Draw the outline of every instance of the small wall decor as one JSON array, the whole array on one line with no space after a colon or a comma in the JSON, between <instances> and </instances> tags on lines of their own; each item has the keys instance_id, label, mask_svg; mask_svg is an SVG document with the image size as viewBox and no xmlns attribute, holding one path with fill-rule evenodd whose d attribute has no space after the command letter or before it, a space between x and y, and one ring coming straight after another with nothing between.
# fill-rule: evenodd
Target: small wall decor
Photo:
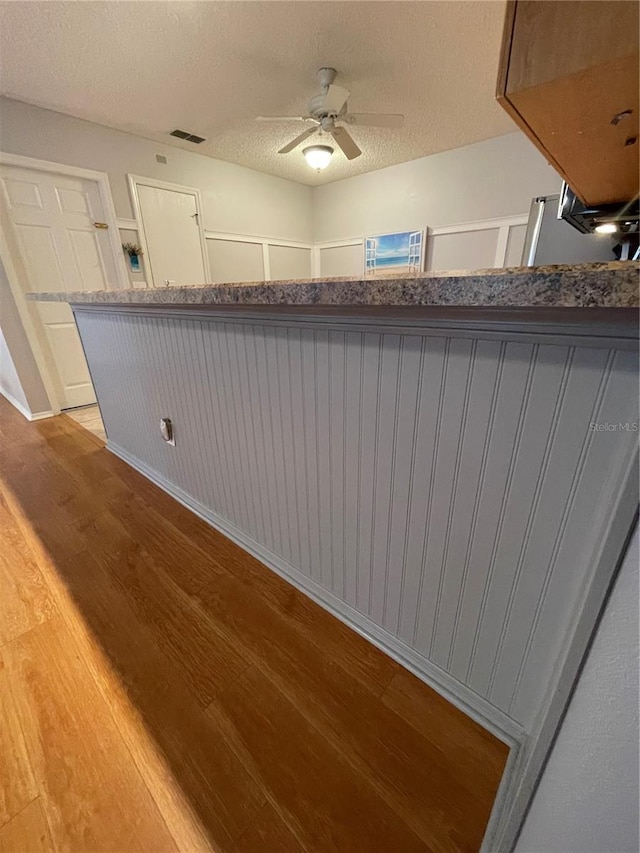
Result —
<instances>
[{"instance_id":1,"label":"small wall decor","mask_svg":"<svg viewBox=\"0 0 640 853\"><path fill-rule=\"evenodd\" d=\"M393 233L364 238L364 267L365 277L383 274L400 274L422 272L424 263L424 230Z\"/></svg>"},{"instance_id":2,"label":"small wall decor","mask_svg":"<svg viewBox=\"0 0 640 853\"><path fill-rule=\"evenodd\" d=\"M124 252L128 255L130 268L132 272L141 272L140 257L143 253L141 248L139 245L132 243L123 243L122 246Z\"/></svg>"}]
</instances>

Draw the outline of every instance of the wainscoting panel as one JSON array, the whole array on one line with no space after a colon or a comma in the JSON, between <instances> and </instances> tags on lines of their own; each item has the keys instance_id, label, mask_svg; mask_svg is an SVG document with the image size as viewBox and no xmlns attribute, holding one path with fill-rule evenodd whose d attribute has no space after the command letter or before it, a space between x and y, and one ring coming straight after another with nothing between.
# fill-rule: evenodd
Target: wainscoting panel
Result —
<instances>
[{"instance_id":1,"label":"wainscoting panel","mask_svg":"<svg viewBox=\"0 0 640 853\"><path fill-rule=\"evenodd\" d=\"M630 424L637 419L636 355L630 352L577 345L499 340L415 332L402 334L344 324L344 330L311 325L229 320L216 316L76 309L76 314L110 443L141 468L242 533L256 547L353 609L395 648L402 647L430 673L493 706L528 731L541 708L581 600L608 514L610 493L623 475L637 436L623 429L597 431L591 424ZM159 432L159 418L172 418L177 446L166 445Z\"/></svg>"}]
</instances>

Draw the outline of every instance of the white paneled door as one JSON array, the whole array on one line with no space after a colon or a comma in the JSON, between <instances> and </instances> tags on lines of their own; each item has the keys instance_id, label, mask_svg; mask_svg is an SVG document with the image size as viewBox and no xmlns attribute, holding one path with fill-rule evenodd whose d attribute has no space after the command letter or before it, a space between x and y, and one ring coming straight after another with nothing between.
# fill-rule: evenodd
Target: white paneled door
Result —
<instances>
[{"instance_id":1,"label":"white paneled door","mask_svg":"<svg viewBox=\"0 0 640 853\"><path fill-rule=\"evenodd\" d=\"M146 252L153 285L157 287L164 286L197 285L206 283L209 279L204 249L204 237L199 219L200 215L197 190L156 183L145 183L143 178L134 179L134 194L137 198L138 215L142 226Z\"/></svg>"},{"instance_id":2,"label":"white paneled door","mask_svg":"<svg viewBox=\"0 0 640 853\"><path fill-rule=\"evenodd\" d=\"M0 168L0 176L8 209L18 238L21 256L26 269L28 290L64 292L110 289L118 287L118 274L112 246L109 239L105 212L97 181L89 179L3 164ZM38 303L35 309L42 324L49 347L50 363L62 409L95 403L96 398L71 309L66 303Z\"/></svg>"}]
</instances>

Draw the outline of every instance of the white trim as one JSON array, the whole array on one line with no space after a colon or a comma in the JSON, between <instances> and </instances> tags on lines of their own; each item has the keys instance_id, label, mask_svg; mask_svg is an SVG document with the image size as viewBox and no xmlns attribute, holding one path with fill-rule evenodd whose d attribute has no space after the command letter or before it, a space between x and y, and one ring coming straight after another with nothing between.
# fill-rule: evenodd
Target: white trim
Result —
<instances>
[{"instance_id":1,"label":"white trim","mask_svg":"<svg viewBox=\"0 0 640 853\"><path fill-rule=\"evenodd\" d=\"M32 419L32 415L31 411L4 388L0 386L0 394L29 421Z\"/></svg>"},{"instance_id":2,"label":"white trim","mask_svg":"<svg viewBox=\"0 0 640 853\"><path fill-rule=\"evenodd\" d=\"M503 848L496 846L494 841L497 828L513 799L514 788L522 769L523 757L530 743L530 737L525 735L519 743L515 743L510 750L496 794L479 853L493 853L502 852Z\"/></svg>"},{"instance_id":3,"label":"white trim","mask_svg":"<svg viewBox=\"0 0 640 853\"><path fill-rule=\"evenodd\" d=\"M453 328L456 337L467 338L480 336L487 340L500 340L557 345L579 346L638 351L638 339L634 329L589 322L570 324L563 313L564 309L557 309L557 314L542 321L532 320L524 308L523 316L514 316L514 308L495 309L495 319L477 319L477 306L453 307L456 316L435 320L429 306L414 306L410 317L406 317L406 306L379 306L383 313L380 317L358 315L358 310L363 307L369 308L377 306L325 306L328 312L321 314L314 313L314 306L292 306L293 310L283 315L277 306L236 305L197 304L187 307L178 303L167 303L163 305L126 303L73 303L73 313L99 313L139 315L182 319L197 316L200 321L233 324L256 324L274 327L318 328L327 331L344 331L345 327L356 328L359 332L413 335L418 336L451 336Z\"/></svg>"},{"instance_id":4,"label":"white trim","mask_svg":"<svg viewBox=\"0 0 640 853\"><path fill-rule=\"evenodd\" d=\"M359 238L352 238L341 240L329 241L321 242L314 244L316 249L320 251L324 249L339 248L351 246L364 246L364 237Z\"/></svg>"},{"instance_id":5,"label":"white trim","mask_svg":"<svg viewBox=\"0 0 640 853\"><path fill-rule=\"evenodd\" d=\"M510 226L501 226L498 231L498 236L495 255L494 264L496 268L504 267L505 262L510 231Z\"/></svg>"},{"instance_id":6,"label":"white trim","mask_svg":"<svg viewBox=\"0 0 640 853\"><path fill-rule=\"evenodd\" d=\"M191 194L195 197L197 220L205 278L206 282L211 282L211 275L203 221L203 209L201 193L198 188L181 185L129 173L127 178L136 221L140 224L137 229L143 253L148 258L147 269L152 288L161 286L154 281L144 225L138 194L138 186L142 185L187 194Z\"/></svg>"},{"instance_id":7,"label":"white trim","mask_svg":"<svg viewBox=\"0 0 640 853\"><path fill-rule=\"evenodd\" d=\"M315 242L288 240L261 235L243 234L231 232L206 230L204 234L205 240L215 240L248 243L262 246L263 254L264 281L271 280L267 249L269 245L307 249L311 251L311 277L321 278L322 250L355 246L364 246L365 237L355 237L329 241ZM472 221L423 229L423 270L426 262L426 247L429 237L485 230L499 230L494 262L496 268L504 266L510 230L514 226L526 225L528 221L527 213L512 216ZM136 220L118 220L123 222Z\"/></svg>"},{"instance_id":8,"label":"white trim","mask_svg":"<svg viewBox=\"0 0 640 853\"><path fill-rule=\"evenodd\" d=\"M126 289L129 280L122 252L115 210L112 199L108 175L106 173L34 158L2 152L0 150L0 164L80 178L93 181L97 183L106 221L108 226L108 237L113 253L119 288Z\"/></svg>"},{"instance_id":9,"label":"white trim","mask_svg":"<svg viewBox=\"0 0 640 853\"><path fill-rule=\"evenodd\" d=\"M513 216L465 222L448 225L429 228L429 236L436 236L444 234L462 233L469 231L498 229L505 226L509 228L515 226L528 224L528 214L520 214Z\"/></svg>"},{"instance_id":10,"label":"white trim","mask_svg":"<svg viewBox=\"0 0 640 853\"><path fill-rule=\"evenodd\" d=\"M519 214L510 216L480 220L475 220L435 227L428 227L427 236L436 236L444 234L462 233L468 231L497 229L503 227L510 227L528 224L528 214ZM335 248L362 244L365 237L352 237L339 240L317 242L313 244L316 248Z\"/></svg>"},{"instance_id":11,"label":"white trim","mask_svg":"<svg viewBox=\"0 0 640 853\"><path fill-rule=\"evenodd\" d=\"M287 240L260 235L241 234L230 232L206 230L205 239L214 239L253 243L264 243L289 247L317 250L362 245L365 237L354 237L336 240L312 242ZM512 216L464 222L426 229L425 237L447 234L462 233L469 231L501 229L508 229L514 226L526 225L528 221L528 214L520 214Z\"/></svg>"},{"instance_id":12,"label":"white trim","mask_svg":"<svg viewBox=\"0 0 640 853\"><path fill-rule=\"evenodd\" d=\"M426 228L423 232L423 270L426 263L426 248L429 238L444 235L486 230L499 230L494 259L495 268L499 268L504 266L510 230L514 226L526 225L528 221L528 214L520 214L512 216L465 222L442 226ZM321 253L323 249L341 248L351 246L362 246L364 251L364 237L320 242L313 244L312 257L312 276L321 278ZM317 260L314 267L313 258L313 252L317 252Z\"/></svg>"},{"instance_id":13,"label":"white trim","mask_svg":"<svg viewBox=\"0 0 640 853\"><path fill-rule=\"evenodd\" d=\"M319 278L321 275L321 261L320 248L316 245L311 248L311 268L310 270L312 278Z\"/></svg>"},{"instance_id":14,"label":"white trim","mask_svg":"<svg viewBox=\"0 0 640 853\"><path fill-rule=\"evenodd\" d=\"M210 231L205 231L205 240L211 240L237 242L260 246L262 251L263 275L264 281L271 281L271 276L269 247L274 246L279 246L287 248L296 248L310 251L310 262L311 276L320 275L319 266L314 267L315 247L313 243L291 240L285 240L254 235L238 234L230 232Z\"/></svg>"},{"instance_id":15,"label":"white trim","mask_svg":"<svg viewBox=\"0 0 640 853\"><path fill-rule=\"evenodd\" d=\"M217 240L279 246L312 250L315 245L311 242L291 240L287 240L256 235L242 234L220 231L205 231L205 239L210 240Z\"/></svg>"},{"instance_id":16,"label":"white trim","mask_svg":"<svg viewBox=\"0 0 640 853\"><path fill-rule=\"evenodd\" d=\"M4 388L0 387L0 394L24 416L27 420L31 422L53 417L55 413L51 410L33 413Z\"/></svg>"},{"instance_id":17,"label":"white trim","mask_svg":"<svg viewBox=\"0 0 640 853\"><path fill-rule=\"evenodd\" d=\"M128 230L139 231L139 225L137 219L120 217L117 217L117 225L118 229L123 230Z\"/></svg>"},{"instance_id":18,"label":"white trim","mask_svg":"<svg viewBox=\"0 0 640 853\"><path fill-rule=\"evenodd\" d=\"M0 151L0 163L2 164L35 170L55 173L73 177L80 177L85 179L99 181L107 177L106 173L51 161L42 160L26 156Z\"/></svg>"},{"instance_id":19,"label":"white trim","mask_svg":"<svg viewBox=\"0 0 640 853\"><path fill-rule=\"evenodd\" d=\"M515 843L563 718L599 620L630 539L637 524L638 492L638 448L633 446L618 480L609 484L609 495L602 498L602 505L608 508L600 533L598 549L590 561L590 567L573 610L572 621L563 641L556 667L550 679L544 701L540 708L516 773L509 782L500 811L492 816L485 839L488 845L482 850L511 850Z\"/></svg>"},{"instance_id":20,"label":"white trim","mask_svg":"<svg viewBox=\"0 0 640 853\"><path fill-rule=\"evenodd\" d=\"M364 278L366 274L366 261L365 238L355 238L341 241L327 241L315 244L312 254L312 276L322 278L322 252L325 250L357 246L361 249L362 267L361 274ZM426 236L426 228L423 232L423 267L426 260L426 254L424 247ZM315 253L315 267L314 262L313 253ZM373 276L368 277L373 279Z\"/></svg>"},{"instance_id":21,"label":"white trim","mask_svg":"<svg viewBox=\"0 0 640 853\"><path fill-rule=\"evenodd\" d=\"M37 421L54 417L54 411L50 410L40 412L31 414L30 419L32 421Z\"/></svg>"},{"instance_id":22,"label":"white trim","mask_svg":"<svg viewBox=\"0 0 640 853\"><path fill-rule=\"evenodd\" d=\"M263 276L265 281L271 281L270 259L269 248L269 243L262 243L262 252L263 272Z\"/></svg>"},{"instance_id":23,"label":"white trim","mask_svg":"<svg viewBox=\"0 0 640 853\"><path fill-rule=\"evenodd\" d=\"M113 442L107 440L107 448L213 527L218 530L277 574L284 578L316 602L426 683L453 704L509 746L516 746L522 743L524 736L523 729L512 719L444 671L418 654L392 635L378 626L320 585L230 523L207 508L199 502Z\"/></svg>"}]
</instances>

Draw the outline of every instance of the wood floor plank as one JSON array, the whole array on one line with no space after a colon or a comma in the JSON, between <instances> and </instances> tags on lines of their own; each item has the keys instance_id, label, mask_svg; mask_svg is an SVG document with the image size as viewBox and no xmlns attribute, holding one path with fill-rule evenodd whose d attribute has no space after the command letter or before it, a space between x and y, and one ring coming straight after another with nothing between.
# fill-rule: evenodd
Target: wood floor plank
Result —
<instances>
[{"instance_id":1,"label":"wood floor plank","mask_svg":"<svg viewBox=\"0 0 640 853\"><path fill-rule=\"evenodd\" d=\"M4 826L38 796L38 790L22 728L20 710L13 695L11 679L4 662L4 649L0 649L0 827Z\"/></svg>"},{"instance_id":2,"label":"wood floor plank","mask_svg":"<svg viewBox=\"0 0 640 853\"><path fill-rule=\"evenodd\" d=\"M0 647L40 623L47 620L55 611L49 590L22 536L16 526L4 500L0 497L0 599L2 610L0 621Z\"/></svg>"},{"instance_id":3,"label":"wood floor plank","mask_svg":"<svg viewBox=\"0 0 640 853\"><path fill-rule=\"evenodd\" d=\"M376 702L376 692L363 688L343 670L344 661L335 661L314 643L308 643L298 629L297 623L278 613L251 590L244 587L230 574L217 576L213 586L207 571L187 560L181 567L170 560L167 566L183 589L190 593L221 628L236 636L256 665L266 668L282 689L351 759L361 772L368 773L386 798L397 808L409 824L437 850L472 850L479 844L488 812L486 798L475 794L479 790L473 770L478 770L483 780L482 791L494 792L499 781L507 751L502 744L497 751L502 760L473 767L467 759L464 727L458 727L461 719L468 725L470 720L415 679L417 690L434 702L434 712L430 716L437 736L430 739L403 718L402 711ZM453 764L447 756L449 750L459 754L459 763ZM495 739L487 735L481 742L493 745ZM440 836L449 840L439 846L435 839ZM367 727L358 725L363 715L367 720ZM472 832L464 832L465 823L474 827ZM430 792L425 806L426 790Z\"/></svg>"},{"instance_id":4,"label":"wood floor plank","mask_svg":"<svg viewBox=\"0 0 640 853\"><path fill-rule=\"evenodd\" d=\"M281 811L304 846L316 853L327 851L383 853L393 850L425 852L429 849L397 816L375 792L366 779L354 773L342 756L310 725L308 721L257 668L251 668L210 707L208 712L220 728L232 731L236 746L247 767L279 805Z\"/></svg>"},{"instance_id":5,"label":"wood floor plank","mask_svg":"<svg viewBox=\"0 0 640 853\"><path fill-rule=\"evenodd\" d=\"M12 440L0 442L0 490L52 593L55 607L46 620L10 622L28 627L2 649L6 663L0 678L14 682L9 695L26 736L15 748L14 764L33 766L33 786L15 790L4 814L20 814L38 793L56 845L72 852L181 849L187 852L239 853L430 850L434 853L467 853L478 849L506 757L506 748L417 679L103 448L91 434L64 416L30 425L0 399L0 435Z\"/></svg>"},{"instance_id":6,"label":"wood floor plank","mask_svg":"<svg viewBox=\"0 0 640 853\"><path fill-rule=\"evenodd\" d=\"M31 542L38 565L49 584L54 597L77 646L80 655L100 690L105 704L117 722L118 729L168 828L181 850L202 853L214 851L206 829L198 817L191 803L177 783L170 764L149 732L140 711L128 696L122 673L115 668L102 646L97 644L95 638L95 613L92 620L93 628L89 625L90 608L84 607L82 612L78 606L77 591L69 582L69 571L64 578L39 541L31 536ZM154 651L153 660L160 664L154 669L141 649L144 633L132 615L133 631L128 634L122 630L127 610L120 601L114 599L100 582L100 572L79 557L82 577L86 587L93 590L92 601L101 603L103 617L114 626L116 636L123 639L125 647L147 679L154 686L162 680L157 675L166 676L169 668L168 662L160 657L155 645L149 641ZM22 525L25 521L16 504L12 501L12 512ZM179 679L174 682L174 688L180 690ZM115 643L111 642L110 649L112 654Z\"/></svg>"},{"instance_id":7,"label":"wood floor plank","mask_svg":"<svg viewBox=\"0 0 640 853\"><path fill-rule=\"evenodd\" d=\"M448 760L453 763L462 778L472 782L474 796L485 810L491 805L494 791L501 777L509 752L508 746L499 741L482 727L406 670L400 669L382 696L383 703L393 710L412 726L438 750L445 750Z\"/></svg>"},{"instance_id":8,"label":"wood floor plank","mask_svg":"<svg viewBox=\"0 0 640 853\"><path fill-rule=\"evenodd\" d=\"M220 631L214 622L202 618L198 609L166 572L161 571L133 537L110 513L99 513L92 519L90 531L84 526L77 529L93 559L107 570L111 579L117 583L140 624L146 626L154 641L174 663L180 669L187 688L197 699L201 707L205 707L230 683L248 667L249 663L234 636ZM175 548L165 553L169 560L185 560L186 566L190 564L188 553L178 553Z\"/></svg>"},{"instance_id":9,"label":"wood floor plank","mask_svg":"<svg viewBox=\"0 0 640 853\"><path fill-rule=\"evenodd\" d=\"M182 670L159 647L155 635L140 622L123 592L93 555L83 553L67 560L63 569L65 580L92 632L109 654L113 667L120 675L128 695L139 711L145 728L161 751L177 783L188 799L215 848L224 850L244 832L264 804L264 794L239 761L224 738L203 710Z\"/></svg>"},{"instance_id":10,"label":"wood floor plank","mask_svg":"<svg viewBox=\"0 0 640 853\"><path fill-rule=\"evenodd\" d=\"M475 778L458 772L458 766L467 771L468 762L452 763L448 755L449 748L460 749L449 738L447 716L451 712L456 720L459 712L448 703L437 705L441 719L440 734L430 740L394 710L379 702L376 690L371 690L347 674L340 662L333 660L297 631L296 627L232 578L217 577L214 591L210 590L205 579L190 571L181 577L182 586L191 591L212 618L236 635L254 662L353 766L355 772L372 779L375 789L434 850L452 851L477 849L488 813L486 799L476 796L478 788ZM492 773L488 769L483 776L484 790L495 791L501 775L502 765ZM466 742L464 729L454 732Z\"/></svg>"},{"instance_id":11,"label":"wood floor plank","mask_svg":"<svg viewBox=\"0 0 640 853\"><path fill-rule=\"evenodd\" d=\"M286 615L288 621L295 624L299 632L321 649L326 656L338 661L352 676L362 680L382 693L400 667L368 642L274 573L265 570L263 565L166 495L162 495L170 505L162 501L162 514L151 503L159 490L147 481L154 491L148 495L130 494L125 498L115 497L109 500L111 511L143 533L146 543L153 543L152 557L161 561L174 551L178 540L188 557L189 569L186 575L182 571L181 578L204 578L205 588L211 589L211 572L215 571L233 577L271 606ZM174 564L174 575L181 571L183 565Z\"/></svg>"},{"instance_id":12,"label":"wood floor plank","mask_svg":"<svg viewBox=\"0 0 640 853\"><path fill-rule=\"evenodd\" d=\"M0 827L0 853L51 853L54 849L43 807L40 799L36 799L31 802L7 824Z\"/></svg>"},{"instance_id":13,"label":"wood floor plank","mask_svg":"<svg viewBox=\"0 0 640 853\"><path fill-rule=\"evenodd\" d=\"M307 853L307 848L303 847L290 828L271 803L267 802L248 829L241 837L233 848L233 853L259 853L259 851L271 851L279 853Z\"/></svg>"},{"instance_id":14,"label":"wood floor plank","mask_svg":"<svg viewBox=\"0 0 640 853\"><path fill-rule=\"evenodd\" d=\"M78 409L65 411L65 415L71 423L86 430L95 440L104 443L106 440L106 434L98 405Z\"/></svg>"},{"instance_id":15,"label":"wood floor plank","mask_svg":"<svg viewBox=\"0 0 640 853\"><path fill-rule=\"evenodd\" d=\"M55 847L62 850L89 850L110 853L115 850L146 851L172 851L177 849L110 716L95 685L78 657L65 625L56 616L4 647L3 655L10 677L10 688L17 706L37 784L46 809Z\"/></svg>"}]
</instances>

